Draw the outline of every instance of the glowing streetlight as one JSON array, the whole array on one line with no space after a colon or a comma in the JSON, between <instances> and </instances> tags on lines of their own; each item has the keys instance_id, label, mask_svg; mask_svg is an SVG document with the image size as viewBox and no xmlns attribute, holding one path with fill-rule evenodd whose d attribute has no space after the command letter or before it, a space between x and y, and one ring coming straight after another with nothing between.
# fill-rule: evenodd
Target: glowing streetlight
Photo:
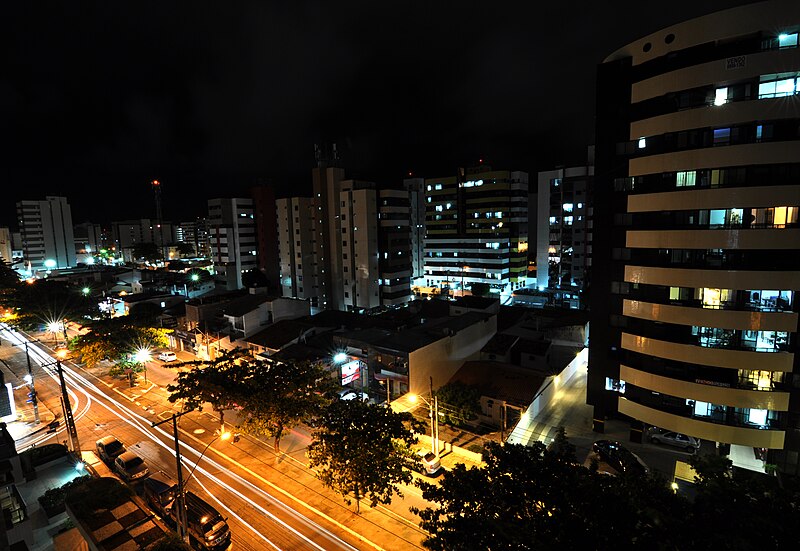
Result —
<instances>
[{"instance_id":1,"label":"glowing streetlight","mask_svg":"<svg viewBox=\"0 0 800 551\"><path fill-rule=\"evenodd\" d=\"M408 394L408 401L414 405L419 399L429 407L429 416L431 420L431 451L438 456L438 398L431 391L433 403L430 402L421 396L414 394Z\"/></svg>"},{"instance_id":2,"label":"glowing streetlight","mask_svg":"<svg viewBox=\"0 0 800 551\"><path fill-rule=\"evenodd\" d=\"M133 358L139 363L143 365L144 371L144 377L146 383L147 381L147 362L152 360L152 353L150 349L142 347L137 350Z\"/></svg>"},{"instance_id":3,"label":"glowing streetlight","mask_svg":"<svg viewBox=\"0 0 800 551\"><path fill-rule=\"evenodd\" d=\"M191 276L191 280L194 282L195 282L199 281L200 277L199 274L195 273L194 272Z\"/></svg>"},{"instance_id":4,"label":"glowing streetlight","mask_svg":"<svg viewBox=\"0 0 800 551\"><path fill-rule=\"evenodd\" d=\"M86 296L88 296L91 292L91 288L89 287L84 287L82 290L82 294Z\"/></svg>"},{"instance_id":5,"label":"glowing streetlight","mask_svg":"<svg viewBox=\"0 0 800 551\"><path fill-rule=\"evenodd\" d=\"M338 352L340 353L336 353L333 357L333 361L338 364L338 363L342 363L346 361L348 357L344 352Z\"/></svg>"}]
</instances>

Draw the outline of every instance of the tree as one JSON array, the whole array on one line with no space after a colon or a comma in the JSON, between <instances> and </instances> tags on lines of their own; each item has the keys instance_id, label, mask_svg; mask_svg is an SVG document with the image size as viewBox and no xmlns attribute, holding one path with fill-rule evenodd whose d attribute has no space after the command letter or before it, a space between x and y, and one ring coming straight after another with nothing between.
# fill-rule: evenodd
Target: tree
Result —
<instances>
[{"instance_id":1,"label":"tree","mask_svg":"<svg viewBox=\"0 0 800 551\"><path fill-rule=\"evenodd\" d=\"M481 410L480 407L480 400L481 392L478 387L458 381L454 381L445 385L436 391L436 395L439 401L439 407L440 413L444 413L444 422L453 424L457 426L462 426L471 420L476 419Z\"/></svg>"},{"instance_id":2,"label":"tree","mask_svg":"<svg viewBox=\"0 0 800 551\"><path fill-rule=\"evenodd\" d=\"M143 243L137 243L133 248L132 254L134 259L139 260L143 260L151 262L157 261L163 258L163 254L160 247L154 243L145 242Z\"/></svg>"},{"instance_id":3,"label":"tree","mask_svg":"<svg viewBox=\"0 0 800 551\"><path fill-rule=\"evenodd\" d=\"M308 362L299 362L295 364L271 364L259 361L249 361L249 367L251 372L247 379L245 394L240 401L242 421L240 427L243 431L259 436L264 435L274 438L276 452L280 453L280 440L287 430L319 414L330 400L325 396L334 383L327 372L322 366Z\"/></svg>"},{"instance_id":4,"label":"tree","mask_svg":"<svg viewBox=\"0 0 800 551\"><path fill-rule=\"evenodd\" d=\"M141 369L140 365L131 359L138 349L143 348L153 349L166 347L169 343L167 336L172 330L137 325L137 320L126 317L101 319L90 323L88 332L71 340L69 345L70 349L79 354L82 362L91 367L103 360L111 361L117 363L117 369L128 368L136 370Z\"/></svg>"},{"instance_id":5,"label":"tree","mask_svg":"<svg viewBox=\"0 0 800 551\"><path fill-rule=\"evenodd\" d=\"M187 362L180 365L191 365L196 367L189 371L180 372L176 384L167 386L167 391L171 393L167 400L173 403L179 400L184 400L184 411L201 410L205 403L209 403L220 419L220 432L224 432L224 411L235 407L242 396L246 394L244 383L250 371L248 361L238 361L246 352L239 349L224 352L212 361L199 361Z\"/></svg>"},{"instance_id":6,"label":"tree","mask_svg":"<svg viewBox=\"0 0 800 551\"><path fill-rule=\"evenodd\" d=\"M489 295L491 289L489 284L480 282L476 282L471 285L470 290L472 295L484 297Z\"/></svg>"},{"instance_id":7,"label":"tree","mask_svg":"<svg viewBox=\"0 0 800 551\"><path fill-rule=\"evenodd\" d=\"M324 485L340 494L349 506L354 498L359 513L361 499L368 499L372 508L379 503L389 504L394 494L403 497L398 484L411 482L412 476L408 469L416 459L410 446L418 441L415 432L422 432L422 424L417 422L407 413L396 413L389 409L356 400L334 400L312 424L315 429L307 454L312 468L318 469L317 475Z\"/></svg>"},{"instance_id":8,"label":"tree","mask_svg":"<svg viewBox=\"0 0 800 551\"><path fill-rule=\"evenodd\" d=\"M177 251L181 257L193 257L195 254L195 250L193 245L189 243L185 242L179 242L176 246Z\"/></svg>"},{"instance_id":9,"label":"tree","mask_svg":"<svg viewBox=\"0 0 800 551\"><path fill-rule=\"evenodd\" d=\"M16 316L11 322L23 329L37 329L52 322L68 320L80 320L97 315L99 309L96 301L84 295L78 287L70 286L65 282L49 280L35 280L30 283L20 284L7 288L5 293L0 293L0 305L10 309L15 312Z\"/></svg>"},{"instance_id":10,"label":"tree","mask_svg":"<svg viewBox=\"0 0 800 551\"><path fill-rule=\"evenodd\" d=\"M157 320L161 313L161 307L157 304L150 302L139 302L132 305L129 310L128 316L131 322L140 325L157 325Z\"/></svg>"},{"instance_id":11,"label":"tree","mask_svg":"<svg viewBox=\"0 0 800 551\"><path fill-rule=\"evenodd\" d=\"M421 519L420 526L431 535L422 542L426 548L434 550L488 549L501 550L553 549L601 549L639 547L669 548L670 530L678 531L686 511L685 500L672 492L665 481L652 478L614 477L600 475L578 464L564 450L548 452L540 442L531 446L491 443L484 450L485 467L467 469L463 464L444 474L438 485L420 481L424 499L437 504L422 510L411 508Z\"/></svg>"},{"instance_id":12,"label":"tree","mask_svg":"<svg viewBox=\"0 0 800 551\"><path fill-rule=\"evenodd\" d=\"M14 289L21 285L21 279L17 272L13 269L9 263L0 256L0 291L10 289Z\"/></svg>"}]
</instances>

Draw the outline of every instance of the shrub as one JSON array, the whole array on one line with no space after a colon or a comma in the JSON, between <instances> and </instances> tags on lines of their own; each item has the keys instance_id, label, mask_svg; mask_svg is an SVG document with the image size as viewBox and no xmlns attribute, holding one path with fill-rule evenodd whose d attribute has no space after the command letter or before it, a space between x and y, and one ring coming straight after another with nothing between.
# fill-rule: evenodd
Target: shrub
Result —
<instances>
[{"instance_id":1,"label":"shrub","mask_svg":"<svg viewBox=\"0 0 800 551\"><path fill-rule=\"evenodd\" d=\"M78 486L90 478L89 474L76 478L60 487L47 490L38 500L48 517L51 517L65 511L65 498L68 490L73 487Z\"/></svg>"}]
</instances>

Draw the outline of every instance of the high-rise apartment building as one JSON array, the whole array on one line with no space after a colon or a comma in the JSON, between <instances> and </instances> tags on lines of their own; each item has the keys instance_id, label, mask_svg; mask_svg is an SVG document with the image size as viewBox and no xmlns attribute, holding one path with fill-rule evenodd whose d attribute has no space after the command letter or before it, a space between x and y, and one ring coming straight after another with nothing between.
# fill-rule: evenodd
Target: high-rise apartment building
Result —
<instances>
[{"instance_id":1,"label":"high-rise apartment building","mask_svg":"<svg viewBox=\"0 0 800 551\"><path fill-rule=\"evenodd\" d=\"M206 218L199 217L192 221L180 222L176 227L176 241L190 244L194 248L196 256L201 257L210 257L210 251L209 236Z\"/></svg>"},{"instance_id":2,"label":"high-rise apartment building","mask_svg":"<svg viewBox=\"0 0 800 551\"><path fill-rule=\"evenodd\" d=\"M344 304L343 297L344 278L339 261L342 255L341 242L341 221L339 216L341 184L345 174L342 168L327 166L327 162L320 160L317 167L312 170L313 188L313 197L316 213L315 223L316 229L316 258L318 267L320 294L320 309L338 309Z\"/></svg>"},{"instance_id":3,"label":"high-rise apartment building","mask_svg":"<svg viewBox=\"0 0 800 551\"><path fill-rule=\"evenodd\" d=\"M278 243L275 194L273 188L268 185L259 185L251 188L256 225L258 254L258 268L264 274L270 287L270 292L277 291L280 285Z\"/></svg>"},{"instance_id":4,"label":"high-rise apartment building","mask_svg":"<svg viewBox=\"0 0 800 551\"><path fill-rule=\"evenodd\" d=\"M208 230L216 281L230 290L243 288L242 277L243 273L257 268L257 250L253 200L249 198L220 198L208 200Z\"/></svg>"},{"instance_id":5,"label":"high-rise apartment building","mask_svg":"<svg viewBox=\"0 0 800 551\"><path fill-rule=\"evenodd\" d=\"M426 214L425 263L425 279L428 286L469 289L473 283L488 283L493 292L509 294L527 283L528 230L528 176L526 172L494 171L488 165L470 169L459 169L458 174L452 177L425 179Z\"/></svg>"},{"instance_id":6,"label":"high-rise apartment building","mask_svg":"<svg viewBox=\"0 0 800 551\"><path fill-rule=\"evenodd\" d=\"M309 300L312 308L320 308L320 288L316 258L316 204L311 198L296 197L276 200L277 214L277 225L280 277L282 296Z\"/></svg>"},{"instance_id":7,"label":"high-rise apartment building","mask_svg":"<svg viewBox=\"0 0 800 551\"><path fill-rule=\"evenodd\" d=\"M424 264L425 258L424 254L425 238L425 207L426 203L425 194L425 182L424 178L408 178L403 181L403 185L408 194L410 213L410 241L412 260L412 272L411 276L412 280L424 277Z\"/></svg>"},{"instance_id":8,"label":"high-rise apartment building","mask_svg":"<svg viewBox=\"0 0 800 551\"><path fill-rule=\"evenodd\" d=\"M104 238L104 234L100 225L89 222L85 222L80 224L76 224L73 228L77 261L89 264L94 263L94 255L98 253L100 249L105 248Z\"/></svg>"},{"instance_id":9,"label":"high-rise apartment building","mask_svg":"<svg viewBox=\"0 0 800 551\"><path fill-rule=\"evenodd\" d=\"M596 157L591 304L591 332L587 401L594 407L597 430L608 415L621 414L632 420L632 435L646 424L712 441L739 466L759 464L761 459L783 471L800 475L800 361L797 354L800 277L800 133L800 48L800 2L778 1L756 3L708 15L669 27L627 45L608 57L598 68Z\"/></svg>"},{"instance_id":10,"label":"high-rise apartment building","mask_svg":"<svg viewBox=\"0 0 800 551\"><path fill-rule=\"evenodd\" d=\"M385 189L378 192L378 230L379 272L378 277L380 300L381 306L394 306L404 304L413 298L411 292L412 268L412 253L413 231L411 227L410 199L412 194L404 189Z\"/></svg>"},{"instance_id":11,"label":"high-rise apartment building","mask_svg":"<svg viewBox=\"0 0 800 551\"><path fill-rule=\"evenodd\" d=\"M575 308L581 307L583 291L588 287L588 279L591 262L591 229L592 217L591 196L594 174L593 159L589 158L588 165L538 172L537 241L536 247L537 287L551 292L557 305ZM593 147L589 152L593 157Z\"/></svg>"},{"instance_id":12,"label":"high-rise apartment building","mask_svg":"<svg viewBox=\"0 0 800 551\"><path fill-rule=\"evenodd\" d=\"M353 180L342 180L341 185L339 209L336 217L340 220L341 230L339 234L341 254L337 268L342 275L341 304L337 304L337 309L361 311L370 310L380 305L379 288L379 281L378 215L375 185L370 182L364 182Z\"/></svg>"},{"instance_id":13,"label":"high-rise apartment building","mask_svg":"<svg viewBox=\"0 0 800 551\"><path fill-rule=\"evenodd\" d=\"M176 241L175 228L171 222L164 222L160 223L151 219L135 219L137 220L116 221L111 224L112 237L116 251L127 261L133 260L133 250L136 245L147 243L155 244L161 251L164 258L167 258L167 247Z\"/></svg>"},{"instance_id":14,"label":"high-rise apartment building","mask_svg":"<svg viewBox=\"0 0 800 551\"><path fill-rule=\"evenodd\" d=\"M75 249L71 210L66 198L62 197L48 196L42 201L21 201L17 203L17 212L23 252L25 262L34 270L44 270L72 267L77 263Z\"/></svg>"}]
</instances>

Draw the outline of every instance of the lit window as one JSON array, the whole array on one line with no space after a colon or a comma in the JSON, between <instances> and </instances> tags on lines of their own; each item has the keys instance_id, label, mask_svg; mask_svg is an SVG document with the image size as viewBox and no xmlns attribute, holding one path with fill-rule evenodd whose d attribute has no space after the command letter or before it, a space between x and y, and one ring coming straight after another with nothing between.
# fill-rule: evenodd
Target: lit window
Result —
<instances>
[{"instance_id":1,"label":"lit window","mask_svg":"<svg viewBox=\"0 0 800 551\"><path fill-rule=\"evenodd\" d=\"M427 197L427 202L428 202L430 203L432 199L431 197Z\"/></svg>"},{"instance_id":2,"label":"lit window","mask_svg":"<svg viewBox=\"0 0 800 551\"><path fill-rule=\"evenodd\" d=\"M564 225L572 225L573 223L573 216L565 216L564 219Z\"/></svg>"},{"instance_id":3,"label":"lit window","mask_svg":"<svg viewBox=\"0 0 800 551\"><path fill-rule=\"evenodd\" d=\"M798 92L798 80L796 74L784 74L765 75L761 77L761 81L759 85L759 93L758 98L761 99L790 96Z\"/></svg>"},{"instance_id":4,"label":"lit window","mask_svg":"<svg viewBox=\"0 0 800 551\"><path fill-rule=\"evenodd\" d=\"M606 377L605 389L623 394L625 393L625 388L626 384L625 381Z\"/></svg>"},{"instance_id":5,"label":"lit window","mask_svg":"<svg viewBox=\"0 0 800 551\"><path fill-rule=\"evenodd\" d=\"M715 129L713 132L714 137L713 142L715 144L726 144L730 142L731 128L722 128L720 129Z\"/></svg>"},{"instance_id":6,"label":"lit window","mask_svg":"<svg viewBox=\"0 0 800 551\"><path fill-rule=\"evenodd\" d=\"M783 33L778 36L778 42L779 48L798 47L798 33L794 32L789 34Z\"/></svg>"},{"instance_id":7,"label":"lit window","mask_svg":"<svg viewBox=\"0 0 800 551\"><path fill-rule=\"evenodd\" d=\"M684 171L676 173L676 187L681 187L694 186L696 182L696 171Z\"/></svg>"},{"instance_id":8,"label":"lit window","mask_svg":"<svg viewBox=\"0 0 800 551\"><path fill-rule=\"evenodd\" d=\"M435 190L441 190L443 186L441 185L443 184L436 184L435 186Z\"/></svg>"},{"instance_id":9,"label":"lit window","mask_svg":"<svg viewBox=\"0 0 800 551\"><path fill-rule=\"evenodd\" d=\"M431 191L432 190L432 186L431 185L427 185L427 191Z\"/></svg>"},{"instance_id":10,"label":"lit window","mask_svg":"<svg viewBox=\"0 0 800 551\"><path fill-rule=\"evenodd\" d=\"M452 205L451 203L447 203L446 206L447 209L449 209L453 206Z\"/></svg>"},{"instance_id":11,"label":"lit window","mask_svg":"<svg viewBox=\"0 0 800 551\"><path fill-rule=\"evenodd\" d=\"M557 218L558 217L552 216L550 217L549 218L549 224L551 225L555 225L558 223Z\"/></svg>"},{"instance_id":12,"label":"lit window","mask_svg":"<svg viewBox=\"0 0 800 551\"><path fill-rule=\"evenodd\" d=\"M443 210L443 206L441 205L436 205L435 207L435 211L438 212L442 212Z\"/></svg>"},{"instance_id":13,"label":"lit window","mask_svg":"<svg viewBox=\"0 0 800 551\"><path fill-rule=\"evenodd\" d=\"M766 426L767 422L767 410L759 409L750 409L748 415L748 422L761 426Z\"/></svg>"},{"instance_id":14,"label":"lit window","mask_svg":"<svg viewBox=\"0 0 800 551\"><path fill-rule=\"evenodd\" d=\"M638 141L638 148L640 149L644 149L646 146L646 138L644 137L640 137Z\"/></svg>"},{"instance_id":15,"label":"lit window","mask_svg":"<svg viewBox=\"0 0 800 551\"><path fill-rule=\"evenodd\" d=\"M720 88L716 89L715 94L714 105L719 106L727 103L728 95L728 87L723 87L725 88Z\"/></svg>"},{"instance_id":16,"label":"lit window","mask_svg":"<svg viewBox=\"0 0 800 551\"><path fill-rule=\"evenodd\" d=\"M756 136L757 140L761 140L762 139L763 129L763 125L757 125L756 132Z\"/></svg>"},{"instance_id":17,"label":"lit window","mask_svg":"<svg viewBox=\"0 0 800 551\"><path fill-rule=\"evenodd\" d=\"M496 218L502 218L502 211L498 211L494 213L494 214Z\"/></svg>"},{"instance_id":18,"label":"lit window","mask_svg":"<svg viewBox=\"0 0 800 551\"><path fill-rule=\"evenodd\" d=\"M578 203L577 206L578 209L582 209L583 207L583 203Z\"/></svg>"},{"instance_id":19,"label":"lit window","mask_svg":"<svg viewBox=\"0 0 800 551\"><path fill-rule=\"evenodd\" d=\"M572 212L574 207L573 203L564 203L562 206L564 212ZM579 203L579 209L581 205Z\"/></svg>"}]
</instances>

